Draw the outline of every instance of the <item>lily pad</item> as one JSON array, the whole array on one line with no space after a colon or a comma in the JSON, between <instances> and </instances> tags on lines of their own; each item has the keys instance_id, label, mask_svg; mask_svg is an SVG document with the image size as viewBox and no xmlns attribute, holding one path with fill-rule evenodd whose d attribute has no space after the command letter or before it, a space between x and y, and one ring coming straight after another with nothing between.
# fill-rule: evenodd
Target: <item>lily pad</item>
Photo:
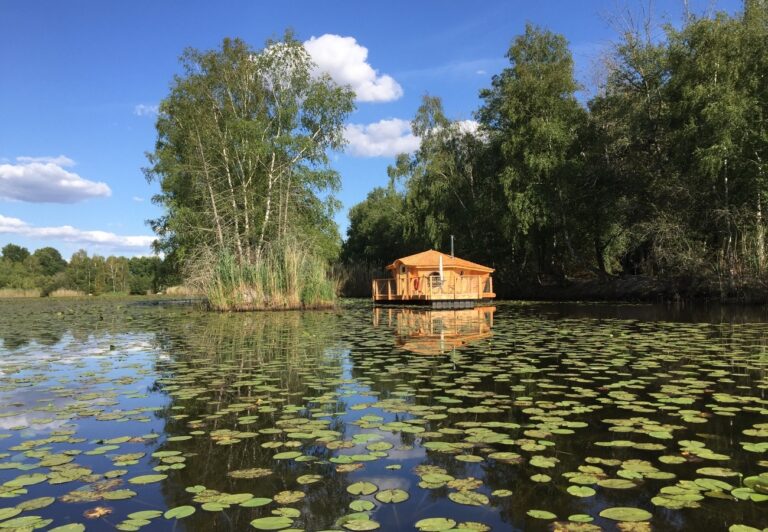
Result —
<instances>
[{"instance_id":1,"label":"lily pad","mask_svg":"<svg viewBox=\"0 0 768 532\"><path fill-rule=\"evenodd\" d=\"M471 491L460 491L456 492L452 492L448 494L449 499L459 504L474 506L480 506L487 505L489 501L488 497L483 494Z\"/></svg>"},{"instance_id":2,"label":"lily pad","mask_svg":"<svg viewBox=\"0 0 768 532\"><path fill-rule=\"evenodd\" d=\"M182 519L191 515L195 513L196 509L192 506L186 505L176 507L165 512L163 515L165 519Z\"/></svg>"},{"instance_id":3,"label":"lily pad","mask_svg":"<svg viewBox=\"0 0 768 532\"><path fill-rule=\"evenodd\" d=\"M557 518L556 514L545 510L535 509L531 509L526 512L528 516L536 519L547 520L551 520Z\"/></svg>"},{"instance_id":4,"label":"lily pad","mask_svg":"<svg viewBox=\"0 0 768 532\"><path fill-rule=\"evenodd\" d=\"M251 526L259 530L281 530L290 527L293 523L292 519L282 516L273 516L271 517L266 517L255 519L250 522Z\"/></svg>"},{"instance_id":5,"label":"lily pad","mask_svg":"<svg viewBox=\"0 0 768 532\"><path fill-rule=\"evenodd\" d=\"M435 517L437 518L428 518L417 521L414 526L419 530L423 532L439 532L451 529L458 523L452 519L448 518Z\"/></svg>"},{"instance_id":6,"label":"lily pad","mask_svg":"<svg viewBox=\"0 0 768 532\"><path fill-rule=\"evenodd\" d=\"M351 484L347 487L347 492L353 495L369 495L374 493L379 489L375 484L368 482L362 481Z\"/></svg>"},{"instance_id":7,"label":"lily pad","mask_svg":"<svg viewBox=\"0 0 768 532\"><path fill-rule=\"evenodd\" d=\"M630 507L615 507L611 508L608 508L600 512L600 516L611 520L626 522L638 522L650 520L652 516L650 512L642 509Z\"/></svg>"},{"instance_id":8,"label":"lily pad","mask_svg":"<svg viewBox=\"0 0 768 532\"><path fill-rule=\"evenodd\" d=\"M376 493L375 498L379 501L383 503L398 503L406 501L409 497L408 492L400 489L387 489Z\"/></svg>"},{"instance_id":9,"label":"lily pad","mask_svg":"<svg viewBox=\"0 0 768 532\"><path fill-rule=\"evenodd\" d=\"M168 475L162 474L153 474L149 475L143 475L135 477L128 479L128 483L141 485L159 482L168 478Z\"/></svg>"}]
</instances>

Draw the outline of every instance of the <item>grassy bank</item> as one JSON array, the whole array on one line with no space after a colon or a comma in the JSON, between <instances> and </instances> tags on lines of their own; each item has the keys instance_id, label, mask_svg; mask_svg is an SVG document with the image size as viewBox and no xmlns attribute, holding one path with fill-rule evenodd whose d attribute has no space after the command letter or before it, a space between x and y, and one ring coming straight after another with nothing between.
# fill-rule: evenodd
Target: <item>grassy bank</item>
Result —
<instances>
[{"instance_id":1,"label":"grassy bank","mask_svg":"<svg viewBox=\"0 0 768 532\"><path fill-rule=\"evenodd\" d=\"M194 274L189 281L207 297L211 308L220 311L279 310L318 308L327 308L334 305L336 298L336 283L331 277L327 262L318 257L294 240L266 248L260 256L253 258L249 262L237 260L233 254L226 252L211 254L195 262Z\"/></svg>"}]
</instances>

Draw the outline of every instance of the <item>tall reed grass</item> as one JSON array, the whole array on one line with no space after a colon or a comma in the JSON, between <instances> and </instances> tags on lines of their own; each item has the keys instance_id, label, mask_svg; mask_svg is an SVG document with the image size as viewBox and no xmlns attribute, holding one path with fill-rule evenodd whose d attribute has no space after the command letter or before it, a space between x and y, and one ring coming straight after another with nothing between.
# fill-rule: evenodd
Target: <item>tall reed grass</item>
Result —
<instances>
[{"instance_id":1,"label":"tall reed grass","mask_svg":"<svg viewBox=\"0 0 768 532\"><path fill-rule=\"evenodd\" d=\"M295 240L286 240L266 248L259 256L249 262L240 262L230 252L208 253L194 262L192 267L196 270L190 280L193 286L197 286L207 297L211 308L222 311L234 311L324 308L332 307L335 302L337 289L335 281L331 278L328 263Z\"/></svg>"},{"instance_id":2,"label":"tall reed grass","mask_svg":"<svg viewBox=\"0 0 768 532\"><path fill-rule=\"evenodd\" d=\"M40 289L26 289L6 288L2 288L0 291L0 298L29 298L40 297L41 293Z\"/></svg>"},{"instance_id":3,"label":"tall reed grass","mask_svg":"<svg viewBox=\"0 0 768 532\"><path fill-rule=\"evenodd\" d=\"M175 285L166 288L163 292L164 295L179 297L195 297L203 295L199 290L187 285Z\"/></svg>"},{"instance_id":4,"label":"tall reed grass","mask_svg":"<svg viewBox=\"0 0 768 532\"><path fill-rule=\"evenodd\" d=\"M53 291L49 294L49 297L84 297L86 296L85 292L70 289L60 288Z\"/></svg>"}]
</instances>

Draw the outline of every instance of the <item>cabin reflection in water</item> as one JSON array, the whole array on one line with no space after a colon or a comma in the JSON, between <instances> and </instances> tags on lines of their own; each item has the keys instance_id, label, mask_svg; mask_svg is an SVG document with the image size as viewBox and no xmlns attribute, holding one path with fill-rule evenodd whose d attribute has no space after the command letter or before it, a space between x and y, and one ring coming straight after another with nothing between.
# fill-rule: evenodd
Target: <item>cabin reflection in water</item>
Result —
<instances>
[{"instance_id":1,"label":"cabin reflection in water","mask_svg":"<svg viewBox=\"0 0 768 532\"><path fill-rule=\"evenodd\" d=\"M389 308L373 307L373 327L387 326L395 329L397 345L415 353L429 355L444 354L469 343L488 338L492 335L493 317L496 307L488 306L468 309L442 310L429 310L406 308Z\"/></svg>"}]
</instances>

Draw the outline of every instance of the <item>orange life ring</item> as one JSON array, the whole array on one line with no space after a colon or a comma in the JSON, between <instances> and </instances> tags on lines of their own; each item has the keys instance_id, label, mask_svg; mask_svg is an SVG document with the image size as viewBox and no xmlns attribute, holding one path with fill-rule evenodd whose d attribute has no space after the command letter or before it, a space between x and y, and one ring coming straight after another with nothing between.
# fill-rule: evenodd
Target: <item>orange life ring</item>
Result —
<instances>
[{"instance_id":1,"label":"orange life ring","mask_svg":"<svg viewBox=\"0 0 768 532\"><path fill-rule=\"evenodd\" d=\"M418 291L419 289L419 278L417 277L413 279L413 287L415 291Z\"/></svg>"}]
</instances>

